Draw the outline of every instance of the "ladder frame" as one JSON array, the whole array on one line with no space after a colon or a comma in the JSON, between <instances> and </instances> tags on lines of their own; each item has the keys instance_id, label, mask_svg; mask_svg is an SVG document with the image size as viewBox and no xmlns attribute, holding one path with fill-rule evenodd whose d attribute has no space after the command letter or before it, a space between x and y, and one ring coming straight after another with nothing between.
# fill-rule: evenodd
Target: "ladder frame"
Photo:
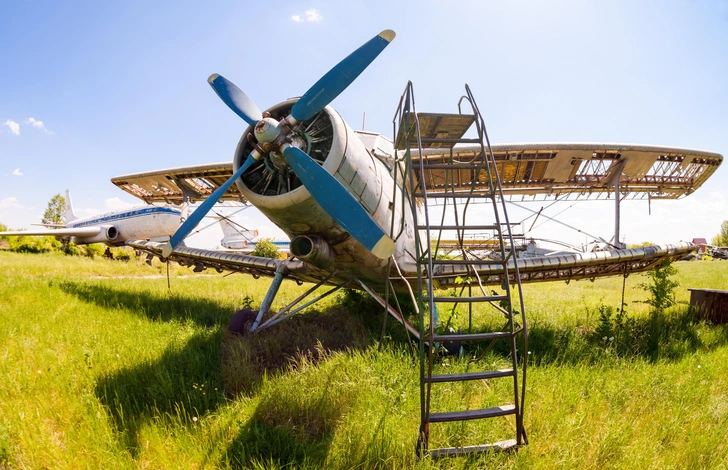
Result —
<instances>
[{"instance_id":1,"label":"ladder frame","mask_svg":"<svg viewBox=\"0 0 728 470\"><path fill-rule=\"evenodd\" d=\"M434 295L434 259L440 244L443 229L456 231L458 243L463 255L462 263L471 268L464 246L464 238L468 225L460 226L458 200L466 199L462 214L463 222L475 188L475 177L472 182L470 194L458 193L447 195L449 169L445 168L445 186L442 222L438 225L430 224L424 162L422 151L424 140L435 142L439 139L422 139L414 95L413 84L409 81L401 98L393 123L395 142L402 137L396 133L405 129L404 142L404 179L405 196L411 205L415 226L415 251L417 271L416 297L419 316L420 398L421 423L417 447L418 457L427 451L433 456L450 455L508 449L528 443L523 421L526 386L527 352L524 356L522 382L518 379L518 360L516 336L523 333L524 352L528 350L528 331L519 272L517 263L513 263L513 276L510 275L505 245L504 232L511 247L515 246L498 173L485 124L468 84L464 84L466 93L458 102L458 112L462 115L462 105L464 100L470 104L478 135L478 139L450 138L440 139L447 144L477 140L482 149L474 169L485 170L495 223L500 249L500 257L504 270L504 279L511 280L517 288L522 325L520 329L516 330L511 286L508 281L503 284L505 295L491 298L486 296L479 278L478 282L484 297L473 297L472 283L464 283L459 297L453 297L454 304L468 302L468 333L472 333L472 302L477 301L488 301L508 317L508 332L461 336L474 340L491 339L491 348L497 338L509 338L511 350L511 370L452 375L447 379L432 374L437 341L453 340L460 335L436 335L437 311L436 302L441 299ZM485 378L505 377L513 375L513 394L514 404L485 410L473 410L431 414L432 383L452 382ZM516 421L516 439L491 444L429 450L429 423L501 416L514 413ZM452 200L455 226L444 226L448 198ZM420 180L416 178L411 142L417 145ZM419 223L418 196L423 202L424 225ZM432 228L439 230L437 244L433 249L431 233ZM507 309L495 306L493 300L507 300ZM429 312L429 325L425 332L425 309ZM453 164L452 147L450 147L450 164ZM468 297L461 297L467 286ZM501 224L501 212L505 222Z\"/></svg>"}]
</instances>

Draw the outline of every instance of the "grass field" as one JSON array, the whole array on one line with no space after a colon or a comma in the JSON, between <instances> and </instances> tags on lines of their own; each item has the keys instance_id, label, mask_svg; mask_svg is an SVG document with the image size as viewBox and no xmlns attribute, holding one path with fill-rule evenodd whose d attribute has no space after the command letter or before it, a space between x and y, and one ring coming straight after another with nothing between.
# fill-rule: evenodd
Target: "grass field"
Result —
<instances>
[{"instance_id":1,"label":"grass field","mask_svg":"<svg viewBox=\"0 0 728 470\"><path fill-rule=\"evenodd\" d=\"M515 452L433 461L416 459L414 450L419 422L418 370L416 357L396 323L390 321L389 340L379 348L378 339L382 314L365 299L352 295L334 296L269 333L241 340L227 336L224 328L235 310L244 305L258 306L270 282L239 275L194 275L186 268L172 267L169 291L164 267L67 256L61 254L25 255L0 251L0 468L485 468L728 468L728 328L695 321L686 307L676 307L657 319L649 315L645 292L637 287L645 276L629 276L624 294L628 317L619 319L608 311L621 303L622 278L525 286L525 301L532 328L525 423L531 443ZM678 301L688 301L688 287L728 288L728 262L678 262ZM432 438L447 443L461 438L470 445L513 436L512 422L504 419L492 425L451 426ZM498 383L477 382L444 390L439 402L442 407L489 402L500 391ZM443 357L437 367L461 370L471 367L477 351L461 359ZM286 282L273 307L278 308L307 288ZM476 359L491 365L507 359L504 352L496 350Z\"/></svg>"}]
</instances>

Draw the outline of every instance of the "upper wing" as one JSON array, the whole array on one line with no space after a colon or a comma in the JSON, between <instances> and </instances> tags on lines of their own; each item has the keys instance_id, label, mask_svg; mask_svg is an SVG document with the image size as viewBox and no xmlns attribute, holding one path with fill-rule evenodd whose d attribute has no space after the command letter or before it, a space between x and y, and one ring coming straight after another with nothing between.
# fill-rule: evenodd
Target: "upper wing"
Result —
<instances>
[{"instance_id":1,"label":"upper wing","mask_svg":"<svg viewBox=\"0 0 728 470\"><path fill-rule=\"evenodd\" d=\"M204 200L233 175L232 162L224 162L151 171L120 176L112 178L111 182L130 194L148 203L159 202L182 203L186 194L192 201ZM238 190L237 185L232 185L220 200L247 202Z\"/></svg>"},{"instance_id":2,"label":"upper wing","mask_svg":"<svg viewBox=\"0 0 728 470\"><path fill-rule=\"evenodd\" d=\"M90 227L68 228L63 228L48 230L20 231L16 231L0 232L0 236L53 236L57 238L62 238L75 236L76 237L87 237L97 235L102 231L101 227L95 226Z\"/></svg>"},{"instance_id":3,"label":"upper wing","mask_svg":"<svg viewBox=\"0 0 728 470\"><path fill-rule=\"evenodd\" d=\"M493 145L492 148L505 197L510 199L537 200L553 197L570 198L606 198L613 192L615 179L619 178L620 192L628 198L676 199L688 195L700 187L717 169L723 160L723 156L716 153L698 150L627 144L595 143L530 143ZM470 192L481 192L488 189L488 174L484 168L476 172L472 168L472 163L481 157L481 147L469 145L451 148L426 148L422 150L422 158L427 165L467 163L471 166L458 169L427 168L421 175L418 166L420 156L416 149L411 152L416 176L428 191L447 191L462 192L465 197Z\"/></svg>"},{"instance_id":4,"label":"upper wing","mask_svg":"<svg viewBox=\"0 0 728 470\"><path fill-rule=\"evenodd\" d=\"M521 282L530 282L581 279L592 279L597 277L615 275L625 275L650 270L666 259L679 259L697 248L694 244L687 242L680 242L672 245L654 246L608 251L568 254L535 258L508 260L508 281L513 284L516 280L515 269L515 262L517 262ZM448 264L444 262L435 266L434 275L440 287L445 288L456 286L459 278L475 275L467 267L460 264ZM473 266L483 284L502 285L505 274L501 264L495 264L491 261L481 263L473 262Z\"/></svg>"}]
</instances>

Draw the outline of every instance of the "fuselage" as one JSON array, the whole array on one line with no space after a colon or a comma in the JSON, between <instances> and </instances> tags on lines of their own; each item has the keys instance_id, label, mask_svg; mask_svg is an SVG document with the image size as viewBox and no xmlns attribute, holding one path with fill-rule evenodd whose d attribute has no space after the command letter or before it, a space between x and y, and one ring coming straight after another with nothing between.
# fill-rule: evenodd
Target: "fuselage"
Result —
<instances>
[{"instance_id":1,"label":"fuselage","mask_svg":"<svg viewBox=\"0 0 728 470\"><path fill-rule=\"evenodd\" d=\"M378 134L358 133L352 131L339 114L327 106L323 111L300 127L305 130L294 143L316 160L346 188L378 224L395 242L394 258L403 271L414 270L415 252L414 225L410 201L403 199L405 192L402 187L402 168L397 169L397 185L394 180L395 164L392 157L394 152L392 143ZM242 194L265 215L291 238L291 253L308 264L328 272L337 271L337 281L346 281L350 275L380 287L387 278L388 260L379 259L352 237L328 215L277 155L267 155L259 166L253 166L236 182ZM234 170L239 168L253 148L248 137L253 130L251 125L243 134L237 148L233 162ZM275 118L287 115L296 100L290 100L266 110Z\"/></svg>"},{"instance_id":2,"label":"fuselage","mask_svg":"<svg viewBox=\"0 0 728 470\"><path fill-rule=\"evenodd\" d=\"M90 227L101 227L99 234L88 236L72 236L71 240L78 244L84 244L101 242L111 246L123 245L126 240L133 239L148 239L168 237L176 231L179 226L182 213L180 209L168 206L156 206L140 205L128 209L112 211L88 217L76 219L66 224L67 229Z\"/></svg>"}]
</instances>

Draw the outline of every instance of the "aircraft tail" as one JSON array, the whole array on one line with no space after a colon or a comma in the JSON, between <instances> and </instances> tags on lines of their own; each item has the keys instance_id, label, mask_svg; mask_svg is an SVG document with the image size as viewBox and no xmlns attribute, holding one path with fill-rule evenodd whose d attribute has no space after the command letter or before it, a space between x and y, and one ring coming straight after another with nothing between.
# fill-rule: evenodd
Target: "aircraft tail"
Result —
<instances>
[{"instance_id":1,"label":"aircraft tail","mask_svg":"<svg viewBox=\"0 0 728 470\"><path fill-rule=\"evenodd\" d=\"M66 210L65 215L65 222L67 223L74 220L78 218L74 213L73 209L72 202L69 190L66 190L65 195Z\"/></svg>"},{"instance_id":2,"label":"aircraft tail","mask_svg":"<svg viewBox=\"0 0 728 470\"><path fill-rule=\"evenodd\" d=\"M242 237L251 240L259 235L257 230L250 230L242 229L237 227L227 219L220 217L219 222L225 238Z\"/></svg>"}]
</instances>

